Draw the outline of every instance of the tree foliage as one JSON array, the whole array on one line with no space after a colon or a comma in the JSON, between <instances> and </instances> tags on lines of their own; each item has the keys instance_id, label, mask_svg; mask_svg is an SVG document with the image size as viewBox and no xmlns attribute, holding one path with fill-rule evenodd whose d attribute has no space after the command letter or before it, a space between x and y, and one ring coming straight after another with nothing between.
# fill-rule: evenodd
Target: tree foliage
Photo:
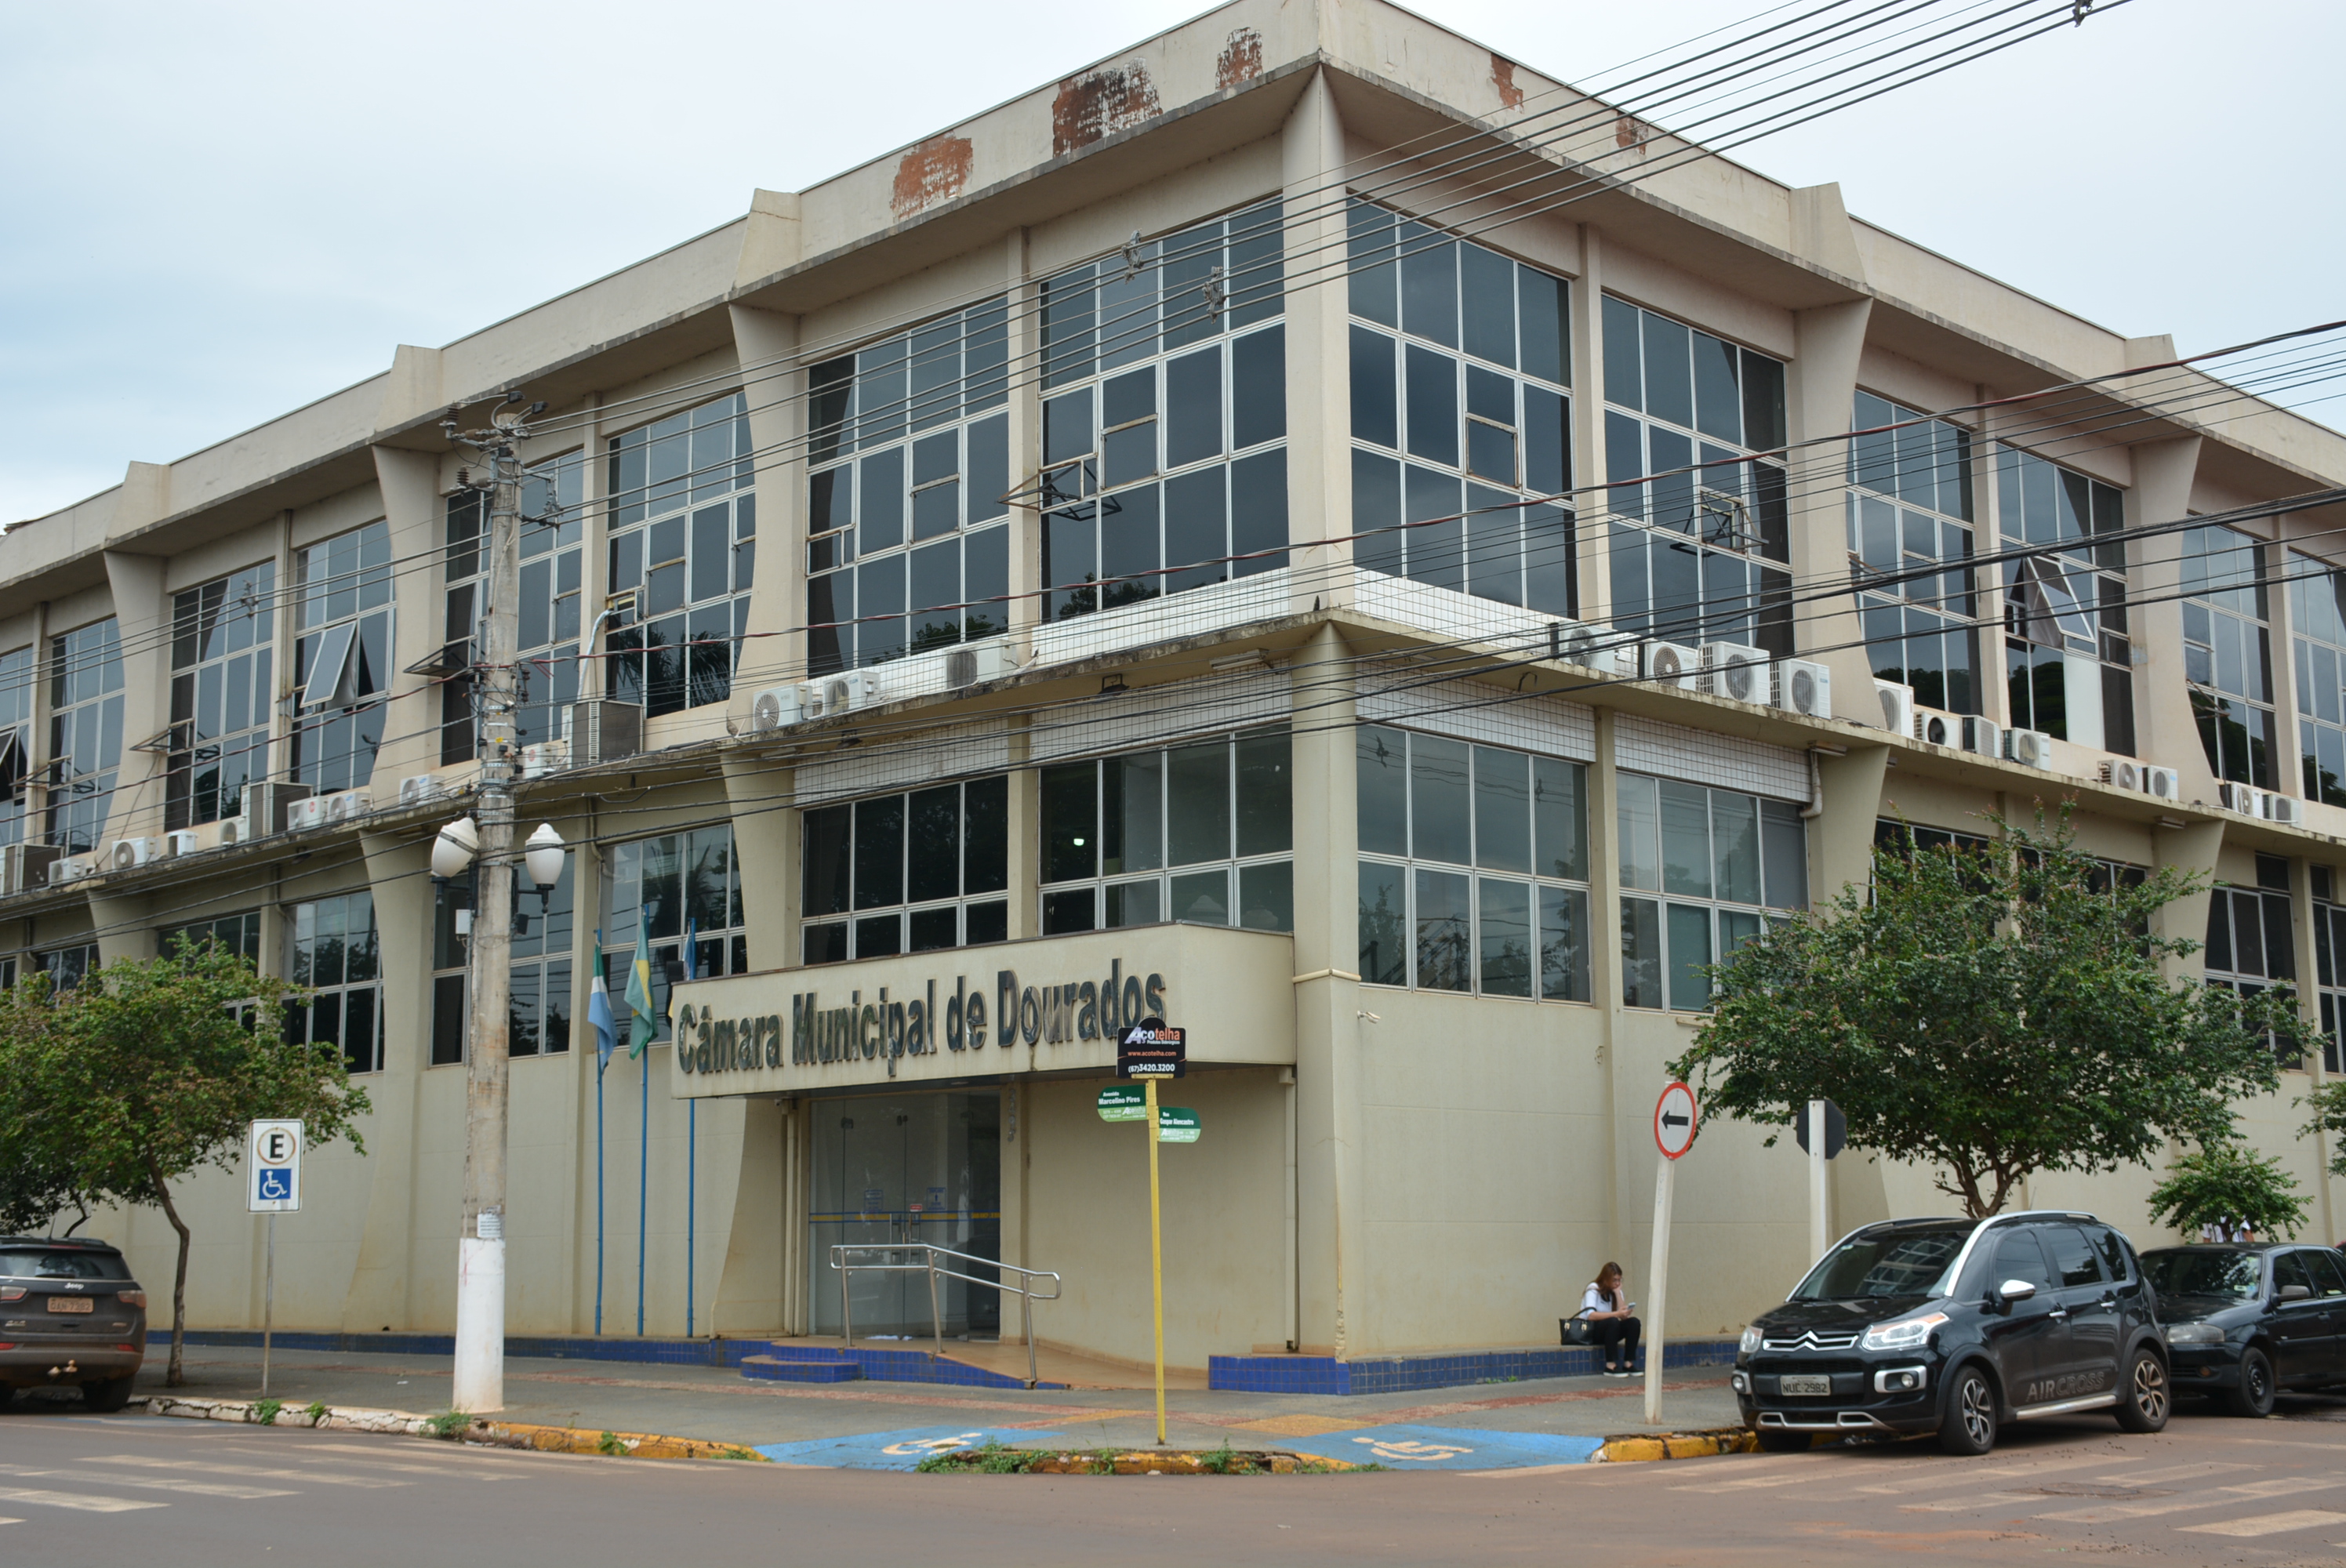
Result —
<instances>
[{"instance_id":1,"label":"tree foliage","mask_svg":"<svg viewBox=\"0 0 2346 1568\"><path fill-rule=\"evenodd\" d=\"M70 1208L77 1213L67 1233L86 1217L93 1200L75 1162L45 1134L40 1107L28 1093L34 1086L20 1074L5 1069L13 1059L5 1054L6 1044L43 1032L54 1025L56 1013L47 1005L48 983L46 975L36 972L0 995L0 1234L53 1235L58 1218Z\"/></svg>"},{"instance_id":2,"label":"tree foliage","mask_svg":"<svg viewBox=\"0 0 2346 1568\"><path fill-rule=\"evenodd\" d=\"M2314 1115L2299 1130L2300 1138L2325 1132L2333 1141L2331 1145L2330 1173L2346 1177L2346 1079L2331 1079L2295 1103L2312 1109Z\"/></svg>"},{"instance_id":3,"label":"tree foliage","mask_svg":"<svg viewBox=\"0 0 2346 1568\"><path fill-rule=\"evenodd\" d=\"M1872 889L1845 886L1822 916L1801 915L1769 930L1713 970L1720 991L1708 1023L1673 1070L1702 1082L1710 1107L1751 1122L1781 1126L1810 1098L1831 1098L1844 1113L1851 1145L1937 1168L1939 1186L1975 1217L1996 1213L2032 1171L2097 1172L2147 1161L2169 1136L2205 1145L2231 1135L2233 1097L2272 1091L2279 1079L2268 1032L2292 1044L2301 1028L2292 998L2279 990L2250 998L2162 976L2161 961L2198 951L2197 942L2152 934L2158 910L2204 885L2169 867L2114 888L2099 863L2076 851L2066 809L2049 825L2041 810L2032 829L1998 820L2004 843L1983 849L1875 850Z\"/></svg>"},{"instance_id":4,"label":"tree foliage","mask_svg":"<svg viewBox=\"0 0 2346 1568\"><path fill-rule=\"evenodd\" d=\"M2192 1237L2211 1223L2234 1230L2245 1228L2259 1237L2290 1238L2306 1223L2308 1200L2297 1195L2297 1181L2281 1170L2278 1157L2257 1155L2234 1139L2225 1137L2173 1161L2163 1181L2148 1195L2152 1218Z\"/></svg>"},{"instance_id":5,"label":"tree foliage","mask_svg":"<svg viewBox=\"0 0 2346 1568\"><path fill-rule=\"evenodd\" d=\"M242 956L209 943L153 961L117 961L46 1004L31 997L0 1011L0 1078L37 1157L73 1170L76 1189L99 1200L159 1206L178 1237L168 1382L182 1381L185 1290L190 1233L174 1201L172 1184L207 1166L235 1171L250 1120L298 1116L312 1148L345 1135L363 1152L355 1119L370 1108L363 1090L353 1088L334 1046L287 1042L282 1024L289 993L280 982L263 980Z\"/></svg>"}]
</instances>

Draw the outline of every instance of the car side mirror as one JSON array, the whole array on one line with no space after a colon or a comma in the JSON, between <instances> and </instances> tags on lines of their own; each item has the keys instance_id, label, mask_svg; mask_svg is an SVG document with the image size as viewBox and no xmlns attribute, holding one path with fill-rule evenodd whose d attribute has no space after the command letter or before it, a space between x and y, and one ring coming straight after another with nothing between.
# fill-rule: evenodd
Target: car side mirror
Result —
<instances>
[{"instance_id":1,"label":"car side mirror","mask_svg":"<svg viewBox=\"0 0 2346 1568\"><path fill-rule=\"evenodd\" d=\"M2307 1299L2310 1298L2311 1292L2308 1287L2301 1285L2286 1285L2280 1288L2277 1298L2281 1301L2286 1302Z\"/></svg>"},{"instance_id":2,"label":"car side mirror","mask_svg":"<svg viewBox=\"0 0 2346 1568\"><path fill-rule=\"evenodd\" d=\"M1999 1308L2006 1308L2033 1298L2036 1292L2035 1285L2025 1280L2014 1278L2005 1280L1994 1293L1995 1303Z\"/></svg>"}]
</instances>

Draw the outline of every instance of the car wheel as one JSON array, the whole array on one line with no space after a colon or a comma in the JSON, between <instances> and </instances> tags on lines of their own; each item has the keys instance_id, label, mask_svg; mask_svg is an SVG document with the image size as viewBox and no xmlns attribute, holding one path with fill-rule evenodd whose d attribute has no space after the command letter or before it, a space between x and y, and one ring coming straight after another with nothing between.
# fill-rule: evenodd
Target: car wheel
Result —
<instances>
[{"instance_id":1,"label":"car wheel","mask_svg":"<svg viewBox=\"0 0 2346 1568\"><path fill-rule=\"evenodd\" d=\"M1958 1372L1949 1391L1939 1433L1942 1449L1952 1455L1973 1457L1987 1454L1994 1444L1998 1425L1995 1393L1986 1376L1977 1367L1966 1367Z\"/></svg>"},{"instance_id":2,"label":"car wheel","mask_svg":"<svg viewBox=\"0 0 2346 1568\"><path fill-rule=\"evenodd\" d=\"M1763 1428L1757 1431L1757 1444L1762 1451L1771 1452L1794 1452L1806 1451L1811 1445L1810 1435L1805 1432L1785 1431L1780 1429Z\"/></svg>"},{"instance_id":3,"label":"car wheel","mask_svg":"<svg viewBox=\"0 0 2346 1568\"><path fill-rule=\"evenodd\" d=\"M2116 1412L2119 1427L2131 1433L2153 1433L2163 1430L2170 1415L2172 1401L2167 1369L2158 1357L2147 1348L2138 1346L2128 1359Z\"/></svg>"},{"instance_id":4,"label":"car wheel","mask_svg":"<svg viewBox=\"0 0 2346 1568\"><path fill-rule=\"evenodd\" d=\"M135 1373L117 1378L82 1385L82 1391L86 1408L101 1412L120 1411L129 1400L135 1381Z\"/></svg>"},{"instance_id":5,"label":"car wheel","mask_svg":"<svg viewBox=\"0 0 2346 1568\"><path fill-rule=\"evenodd\" d=\"M2243 1352L2238 1388L2227 1391L2226 1405L2233 1415L2259 1420L2270 1414L2275 1405L2276 1384L2271 1362L2264 1351L2252 1347Z\"/></svg>"}]
</instances>

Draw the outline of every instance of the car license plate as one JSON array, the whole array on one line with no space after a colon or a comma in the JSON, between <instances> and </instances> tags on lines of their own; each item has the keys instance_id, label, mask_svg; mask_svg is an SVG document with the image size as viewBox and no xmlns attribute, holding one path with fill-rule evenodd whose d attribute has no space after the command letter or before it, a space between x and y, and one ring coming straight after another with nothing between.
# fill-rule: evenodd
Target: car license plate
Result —
<instances>
[{"instance_id":1,"label":"car license plate","mask_svg":"<svg viewBox=\"0 0 2346 1568\"><path fill-rule=\"evenodd\" d=\"M86 1297L53 1296L47 1299L46 1310L53 1313L75 1313L87 1314L94 1311L94 1298Z\"/></svg>"},{"instance_id":2,"label":"car license plate","mask_svg":"<svg viewBox=\"0 0 2346 1568\"><path fill-rule=\"evenodd\" d=\"M1826 1396L1831 1393L1831 1380L1829 1375L1783 1375L1780 1380L1780 1391L1786 1396Z\"/></svg>"}]
</instances>

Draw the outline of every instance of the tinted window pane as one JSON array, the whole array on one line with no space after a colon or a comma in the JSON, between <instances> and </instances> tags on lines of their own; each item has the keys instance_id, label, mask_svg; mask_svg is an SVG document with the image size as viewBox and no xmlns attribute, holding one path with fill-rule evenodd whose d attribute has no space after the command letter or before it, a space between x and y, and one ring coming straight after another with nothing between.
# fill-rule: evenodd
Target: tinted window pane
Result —
<instances>
[{"instance_id":1,"label":"tinted window pane","mask_svg":"<svg viewBox=\"0 0 2346 1568\"><path fill-rule=\"evenodd\" d=\"M1412 825L1415 857L1465 865L1471 863L1468 747L1465 743L1423 736L1411 738Z\"/></svg>"},{"instance_id":2,"label":"tinted window pane","mask_svg":"<svg viewBox=\"0 0 2346 1568\"><path fill-rule=\"evenodd\" d=\"M1532 868L1530 759L1525 754L1477 746L1473 751L1475 865L1488 869L1529 872Z\"/></svg>"},{"instance_id":3,"label":"tinted window pane","mask_svg":"<svg viewBox=\"0 0 2346 1568\"><path fill-rule=\"evenodd\" d=\"M1364 851L1402 856L1409 854L1405 740L1402 731L1364 725L1356 733L1356 791L1359 847Z\"/></svg>"}]
</instances>

